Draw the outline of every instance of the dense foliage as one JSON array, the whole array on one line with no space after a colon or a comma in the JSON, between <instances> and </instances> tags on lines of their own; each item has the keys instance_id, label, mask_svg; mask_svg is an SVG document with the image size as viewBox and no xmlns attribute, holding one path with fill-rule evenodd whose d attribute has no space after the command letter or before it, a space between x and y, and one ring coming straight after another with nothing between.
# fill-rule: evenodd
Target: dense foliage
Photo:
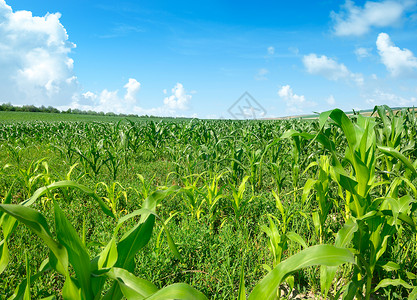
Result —
<instances>
[{"instance_id":1,"label":"dense foliage","mask_svg":"<svg viewBox=\"0 0 417 300\"><path fill-rule=\"evenodd\" d=\"M117 123L95 122L27 122L0 124L0 197L0 225L3 239L0 244L0 290L6 299L60 297L67 299L168 299L231 299L270 299L300 295L311 297L370 299L371 294L379 298L417 299L416 177L417 149L415 142L417 123L414 111L404 110L394 113L387 107L376 107L372 118L359 115L349 117L338 109L323 113L314 121L287 120L279 121L208 121L160 122L123 120Z\"/></svg>"}]
</instances>

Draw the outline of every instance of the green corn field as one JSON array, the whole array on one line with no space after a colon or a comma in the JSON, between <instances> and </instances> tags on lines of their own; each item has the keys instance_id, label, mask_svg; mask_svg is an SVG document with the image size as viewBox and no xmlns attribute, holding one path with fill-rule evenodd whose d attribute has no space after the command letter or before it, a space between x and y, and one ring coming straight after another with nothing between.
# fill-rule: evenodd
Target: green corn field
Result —
<instances>
[{"instance_id":1,"label":"green corn field","mask_svg":"<svg viewBox=\"0 0 417 300\"><path fill-rule=\"evenodd\" d=\"M123 119L117 122L51 121L2 122L0 126L0 299L293 299L417 299L417 146L416 141L417 119L413 108L393 112L388 106L376 106L371 116L356 114L349 116L338 109L321 113L316 120L167 120L163 121Z\"/></svg>"}]
</instances>

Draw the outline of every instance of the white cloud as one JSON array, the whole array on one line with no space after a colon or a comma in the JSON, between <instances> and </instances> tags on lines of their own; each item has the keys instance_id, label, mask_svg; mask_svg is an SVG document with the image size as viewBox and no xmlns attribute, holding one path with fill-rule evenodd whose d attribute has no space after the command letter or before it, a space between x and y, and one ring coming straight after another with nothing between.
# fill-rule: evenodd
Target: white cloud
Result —
<instances>
[{"instance_id":1,"label":"white cloud","mask_svg":"<svg viewBox=\"0 0 417 300\"><path fill-rule=\"evenodd\" d=\"M130 78L128 82L124 87L127 90L124 98L127 103L135 103L136 99L136 94L139 92L141 85L136 79Z\"/></svg>"},{"instance_id":2,"label":"white cloud","mask_svg":"<svg viewBox=\"0 0 417 300\"><path fill-rule=\"evenodd\" d=\"M284 100L286 104L288 113L299 114L304 112L304 108L313 106L316 104L313 102L306 101L306 99L304 95L298 95L294 93L292 89L289 85L285 85L280 88L278 92L279 97Z\"/></svg>"},{"instance_id":3,"label":"white cloud","mask_svg":"<svg viewBox=\"0 0 417 300\"><path fill-rule=\"evenodd\" d=\"M333 95L330 95L326 100L327 103L332 106L336 103L335 99Z\"/></svg>"},{"instance_id":4,"label":"white cloud","mask_svg":"<svg viewBox=\"0 0 417 300\"><path fill-rule=\"evenodd\" d=\"M16 104L59 105L69 101L78 87L77 80L73 73L73 60L68 56L75 45L68 41L68 35L60 20L60 13L48 14L42 17L33 16L30 11L19 11L13 12L12 8L6 4L4 0L0 0L0 88L3 101L9 101Z\"/></svg>"},{"instance_id":5,"label":"white cloud","mask_svg":"<svg viewBox=\"0 0 417 300\"><path fill-rule=\"evenodd\" d=\"M379 89L377 89L371 94L373 95L368 96L366 100L367 103L373 105L384 105L382 104L388 105L392 107L396 107L401 106L399 107L410 106L415 106L417 102L417 98L415 97L411 97L407 98L391 93L383 91Z\"/></svg>"},{"instance_id":6,"label":"white cloud","mask_svg":"<svg viewBox=\"0 0 417 300\"><path fill-rule=\"evenodd\" d=\"M364 80L362 74L358 73L351 73L345 65L323 55L319 57L315 54L310 54L303 57L303 62L306 69L308 73L316 75L320 75L330 80L336 81L340 79L348 80L352 80L358 85L363 85Z\"/></svg>"},{"instance_id":7,"label":"white cloud","mask_svg":"<svg viewBox=\"0 0 417 300\"><path fill-rule=\"evenodd\" d=\"M74 93L72 105L71 103L70 107L74 109L101 111L105 112L124 113L128 114L141 109L138 104L137 94L139 90L141 85L136 79L130 78L127 83L124 87L126 91L123 97L119 96L119 90L111 91L105 89L101 92L97 94L90 91L84 93L80 95Z\"/></svg>"},{"instance_id":8,"label":"white cloud","mask_svg":"<svg viewBox=\"0 0 417 300\"><path fill-rule=\"evenodd\" d=\"M267 49L268 54L270 55L274 55L275 51L275 48L273 46L269 46Z\"/></svg>"},{"instance_id":9,"label":"white cloud","mask_svg":"<svg viewBox=\"0 0 417 300\"><path fill-rule=\"evenodd\" d=\"M73 100L70 106L60 106L59 108L63 110L70 108L84 110L91 110L99 112L112 112L116 113L144 115L165 116L171 116L196 117L196 114L187 115L183 114L179 114L179 110L186 110L191 99L191 95L186 94L186 91L181 83L177 83L172 90L173 95L164 99L164 105L152 108L144 108L139 105L138 93L141 87L141 85L136 79L130 78L124 86L125 92L123 96L119 96L119 90L110 91L105 89L99 93L94 93L90 91L84 93L80 95L74 93Z\"/></svg>"},{"instance_id":10,"label":"white cloud","mask_svg":"<svg viewBox=\"0 0 417 300\"><path fill-rule=\"evenodd\" d=\"M144 108L140 106L138 96L141 86L140 82L133 78L130 78L127 83L123 86L125 90L124 95L120 95L119 90L110 91L105 89L98 93L96 93L89 91L80 95L76 93L72 98L72 102L69 106L67 105L58 106L58 109L65 110L69 108L74 109L78 109L87 111L91 110L99 112L113 112L117 114L129 114L180 117L196 117L196 114L185 114L180 112L188 109L188 106L192 96L187 93L181 83L177 83L172 90L172 95L165 98L161 106L150 108ZM189 93L196 93L195 90ZM165 89L164 91L165 95L167 92Z\"/></svg>"},{"instance_id":11,"label":"white cloud","mask_svg":"<svg viewBox=\"0 0 417 300\"><path fill-rule=\"evenodd\" d=\"M415 0L401 1L397 1L387 0L379 2L367 1L363 7L356 6L354 2L350 0L346 0L345 4L342 6L342 10L338 13L332 11L331 16L335 23L334 26L334 33L339 36L359 36L368 33L372 27L379 28L393 26L400 24L406 11L407 11L415 5Z\"/></svg>"},{"instance_id":12,"label":"white cloud","mask_svg":"<svg viewBox=\"0 0 417 300\"><path fill-rule=\"evenodd\" d=\"M370 57L371 55L372 48L368 48L358 47L360 48L356 48L354 52L358 59L367 58L365 57Z\"/></svg>"},{"instance_id":13,"label":"white cloud","mask_svg":"<svg viewBox=\"0 0 417 300\"><path fill-rule=\"evenodd\" d=\"M259 80L257 81L263 80L267 80L267 77L266 76L269 72L269 70L265 68L261 68L261 70L260 68L255 76L255 80Z\"/></svg>"},{"instance_id":14,"label":"white cloud","mask_svg":"<svg viewBox=\"0 0 417 300\"><path fill-rule=\"evenodd\" d=\"M393 77L413 75L417 69L417 59L410 50L406 49L401 49L394 44L391 40L388 34L384 33L379 33L376 43L382 62Z\"/></svg>"},{"instance_id":15,"label":"white cloud","mask_svg":"<svg viewBox=\"0 0 417 300\"><path fill-rule=\"evenodd\" d=\"M192 97L192 95L186 93L186 91L181 83L177 83L172 90L172 95L168 97L164 98L164 104L168 109L175 110L186 110L188 109L188 105Z\"/></svg>"}]
</instances>

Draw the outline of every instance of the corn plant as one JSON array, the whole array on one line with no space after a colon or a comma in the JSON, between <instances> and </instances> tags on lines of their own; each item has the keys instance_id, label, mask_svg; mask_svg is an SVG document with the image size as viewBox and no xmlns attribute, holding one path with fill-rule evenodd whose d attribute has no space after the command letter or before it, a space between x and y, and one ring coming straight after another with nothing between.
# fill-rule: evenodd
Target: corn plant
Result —
<instances>
[{"instance_id":1,"label":"corn plant","mask_svg":"<svg viewBox=\"0 0 417 300\"><path fill-rule=\"evenodd\" d=\"M24 191L23 196L27 198L31 196L35 188L41 181L43 179L46 184L50 179L49 169L48 164L44 160L45 158L35 161L31 161L27 169L20 165L19 167L11 164L4 165L4 169L8 169L15 168L17 172L15 176L22 186ZM44 170L43 172L39 172L42 167Z\"/></svg>"},{"instance_id":2,"label":"corn plant","mask_svg":"<svg viewBox=\"0 0 417 300\"><path fill-rule=\"evenodd\" d=\"M318 205L318 209L312 213L312 218L316 233L319 239L321 245L324 241L326 236L327 231L325 228L325 224L328 217L331 209L335 200L330 198L331 166L329 157L325 156L321 156L318 164L315 162L311 163L310 166L303 172L305 173L310 167L318 165L318 179L313 179L309 178L306 182L303 190L302 203L305 203L310 192L313 190L316 192L316 201Z\"/></svg>"},{"instance_id":3,"label":"corn plant","mask_svg":"<svg viewBox=\"0 0 417 300\"><path fill-rule=\"evenodd\" d=\"M234 220L233 218L234 224L238 227L240 227L240 219L242 216L242 212L247 203L251 201L253 198L253 194L249 199L244 197L244 193L246 188L246 183L249 179L249 176L245 176L239 186L237 187L233 184L232 183L228 183L228 187L229 187L232 193L232 197L230 199L230 203L232 208L234 212Z\"/></svg>"},{"instance_id":4,"label":"corn plant","mask_svg":"<svg viewBox=\"0 0 417 300\"><path fill-rule=\"evenodd\" d=\"M199 219L204 209L204 202L202 198L201 187L197 186L203 174L192 174L194 175L183 176L182 181L184 186L181 190L182 192L181 194L184 204L188 210L191 216L195 217Z\"/></svg>"},{"instance_id":5,"label":"corn plant","mask_svg":"<svg viewBox=\"0 0 417 300\"><path fill-rule=\"evenodd\" d=\"M144 177L140 174L136 174L136 176L139 180L141 182L141 186L140 189L137 189L133 188L133 189L140 198L144 200L145 199L150 195L152 188L152 183L155 177L155 173L153 176L148 182L146 182Z\"/></svg>"},{"instance_id":6,"label":"corn plant","mask_svg":"<svg viewBox=\"0 0 417 300\"><path fill-rule=\"evenodd\" d=\"M375 119L357 115L357 122L353 123L341 110L336 110L320 114L320 123L322 127L329 117L340 127L346 137L348 145L342 163L333 148L329 147L330 143L323 143L332 154L335 180L345 192L346 209L348 213L348 218L353 220L357 225L353 240L353 245L355 252L356 267L352 277L352 283L347 286L347 294L356 294L356 297L368 299L373 291L372 285L375 269L379 267L378 262L386 251L388 241L398 230L402 225L407 224L415 231L415 223L410 216L411 212L411 204L415 201L408 195L401 198L382 197L372 198L371 191L379 185L375 173L377 154L376 138L374 129ZM382 149L387 154L401 158L393 149L387 147ZM326 137L320 137L319 141L326 141ZM364 290L364 296L362 292L362 286Z\"/></svg>"},{"instance_id":7,"label":"corn plant","mask_svg":"<svg viewBox=\"0 0 417 300\"><path fill-rule=\"evenodd\" d=\"M269 227L265 225L261 226L262 231L266 233L269 238L268 246L273 256L273 262L272 267L274 268L281 262L282 258L283 252L287 250L288 246L288 241L292 241L300 244L303 248L307 248L307 245L302 237L298 234L292 231L289 231L289 226L292 219L295 213L289 213L284 207L277 194L273 192L281 216L281 220L273 215L269 214L267 216L269 223ZM265 269L267 269L269 272L273 270L268 266L264 265ZM276 223L279 223L277 228Z\"/></svg>"},{"instance_id":8,"label":"corn plant","mask_svg":"<svg viewBox=\"0 0 417 300\"><path fill-rule=\"evenodd\" d=\"M159 290L155 285L148 281L137 277L132 274L135 254L147 244L151 236L155 221L158 217L154 210L159 202L168 195L176 191L175 187L162 191L157 191L147 198L142 209L137 210L119 219L111 240L99 255L91 259L88 252L71 223L66 218L58 203L54 204L55 227L56 237L53 236L45 218L42 214L26 205L37 200L37 196L32 197L28 202L19 205L7 204L0 204L0 210L25 225L41 238L50 250L50 255L38 274L43 273L51 269L63 275L65 279L62 295L64 299L95 299L101 297L106 280L110 280L114 283L101 299L120 299L124 296L128 299L148 298L149 299L169 297L183 299L191 298L198 299L206 299L204 295L186 284L175 284ZM34 278L28 270L26 282L22 282L24 289L18 287L15 294L14 298L26 297L30 296L29 285ZM118 241L118 232L125 223L139 215L140 221ZM176 257L180 258L178 251L168 231L166 231L168 243ZM70 187L70 183L60 183L61 187ZM75 270L74 275L69 272L69 264ZM42 194L46 189L37 191L36 195ZM161 223L165 229L165 223Z\"/></svg>"},{"instance_id":9,"label":"corn plant","mask_svg":"<svg viewBox=\"0 0 417 300\"><path fill-rule=\"evenodd\" d=\"M104 182L100 182L96 184L95 190L96 194L100 186L104 187L107 195L101 198L107 203L113 214L116 218L117 221L121 215L126 212L127 200L128 202L127 194L123 186L118 182L114 182L107 184ZM116 189L119 188L119 190Z\"/></svg>"},{"instance_id":10,"label":"corn plant","mask_svg":"<svg viewBox=\"0 0 417 300\"><path fill-rule=\"evenodd\" d=\"M88 144L88 148L84 150L81 148L77 147L71 150L78 154L78 155L83 166L86 174L89 176L97 176L102 168L106 163L106 159L104 155L104 139L97 141L92 141Z\"/></svg>"},{"instance_id":11,"label":"corn plant","mask_svg":"<svg viewBox=\"0 0 417 300\"><path fill-rule=\"evenodd\" d=\"M219 200L226 197L222 192L224 187L225 186L219 187L220 181L225 173L225 172L221 173L212 175L205 180L204 188L205 187L205 191L201 191L204 198L204 204L207 208L207 212L210 223L211 228L213 229L215 219L218 213L217 207Z\"/></svg>"}]
</instances>

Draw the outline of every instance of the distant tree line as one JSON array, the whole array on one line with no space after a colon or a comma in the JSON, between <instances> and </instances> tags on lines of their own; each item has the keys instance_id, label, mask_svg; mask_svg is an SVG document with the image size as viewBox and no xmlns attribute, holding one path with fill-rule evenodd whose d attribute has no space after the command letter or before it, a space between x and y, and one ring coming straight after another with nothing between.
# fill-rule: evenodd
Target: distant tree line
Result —
<instances>
[{"instance_id":1,"label":"distant tree line","mask_svg":"<svg viewBox=\"0 0 417 300\"><path fill-rule=\"evenodd\" d=\"M58 109L51 106L46 107L42 105L42 106L38 107L31 105L15 106L10 103L4 103L0 105L0 111L5 111L28 112L37 112L50 113L73 114L89 115L104 116L108 116L131 117L139 117L138 115L132 114L116 114L112 112L108 112L106 113L102 112L98 112L91 110L85 111L78 109L70 109L61 111ZM149 116L145 115L140 117L155 117L153 116Z\"/></svg>"}]
</instances>

